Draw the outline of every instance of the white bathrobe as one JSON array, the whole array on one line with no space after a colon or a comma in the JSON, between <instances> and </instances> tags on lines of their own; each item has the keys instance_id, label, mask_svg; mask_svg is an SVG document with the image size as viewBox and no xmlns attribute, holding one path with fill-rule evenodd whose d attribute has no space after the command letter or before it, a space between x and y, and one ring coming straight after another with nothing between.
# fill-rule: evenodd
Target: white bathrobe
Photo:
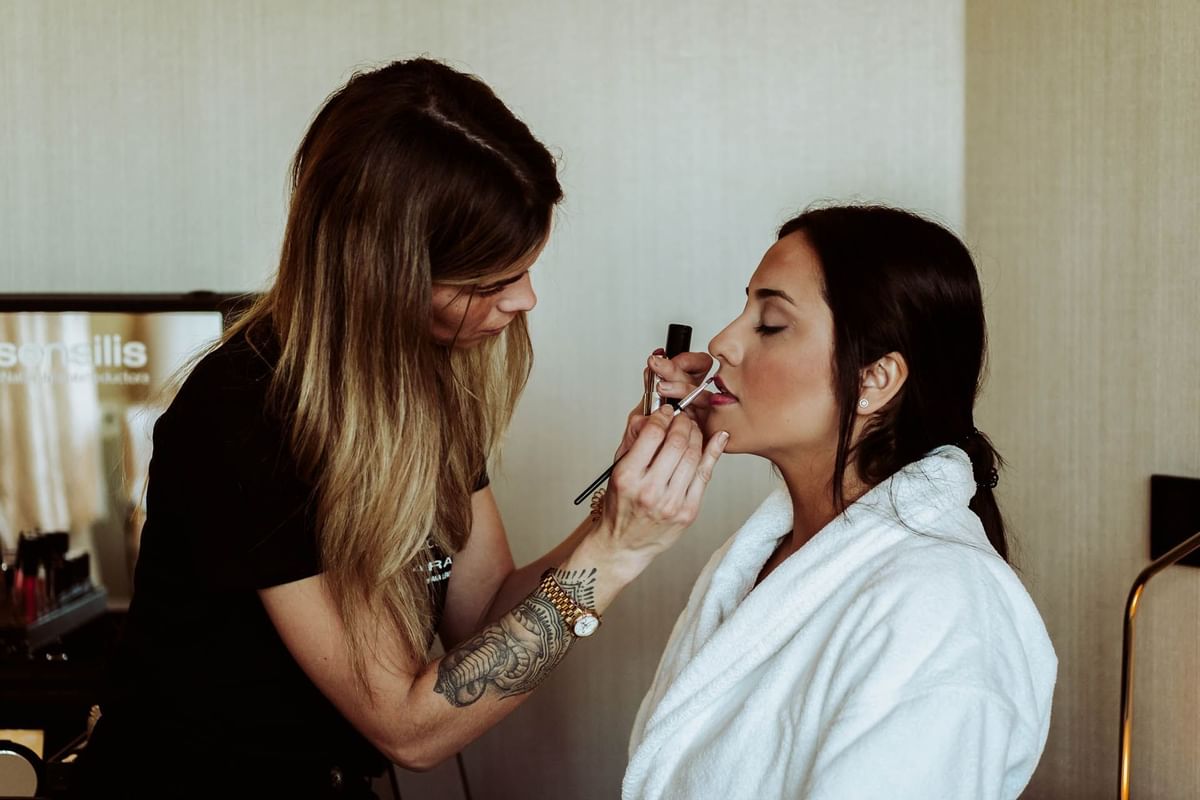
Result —
<instances>
[{"instance_id":1,"label":"white bathrobe","mask_svg":"<svg viewBox=\"0 0 1200 800\"><path fill-rule=\"evenodd\" d=\"M975 490L969 459L959 448L941 447L870 491L755 586L756 576L792 524L791 498L783 488L773 493L706 565L673 631L655 677L636 717L622 793L623 800L731 800L901 798L971 800L1018 797L1033 773L1047 738L1057 661L1042 620L1019 579L989 545L980 522L967 505Z\"/></svg>"}]
</instances>

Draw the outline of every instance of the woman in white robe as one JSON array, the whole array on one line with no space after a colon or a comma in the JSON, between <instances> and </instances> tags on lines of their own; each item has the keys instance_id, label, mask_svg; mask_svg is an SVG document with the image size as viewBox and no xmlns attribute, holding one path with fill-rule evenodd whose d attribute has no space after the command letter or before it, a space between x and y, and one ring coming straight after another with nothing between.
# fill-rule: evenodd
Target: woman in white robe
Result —
<instances>
[{"instance_id":1,"label":"woman in white robe","mask_svg":"<svg viewBox=\"0 0 1200 800\"><path fill-rule=\"evenodd\" d=\"M1057 662L1040 615L1007 560L1007 539L993 493L1000 461L989 440L974 427L973 404L980 384L986 337L979 283L971 257L957 237L934 223L896 209L857 206L813 209L786 223L749 283L745 311L712 341L709 350L720 362L719 391L698 404L706 433L729 432L726 452L757 454L773 462L784 482L710 560L680 617L634 724L622 794L624 800L774 798L1016 798L1027 785L1046 742ZM712 362L696 353L650 361L666 397L683 396Z\"/></svg>"}]
</instances>

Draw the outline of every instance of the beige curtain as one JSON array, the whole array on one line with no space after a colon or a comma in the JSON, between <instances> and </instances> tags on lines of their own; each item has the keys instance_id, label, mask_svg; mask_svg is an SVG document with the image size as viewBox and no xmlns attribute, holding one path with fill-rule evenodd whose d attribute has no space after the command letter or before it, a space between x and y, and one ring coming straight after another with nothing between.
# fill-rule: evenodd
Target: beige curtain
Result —
<instances>
[{"instance_id":1,"label":"beige curtain","mask_svg":"<svg viewBox=\"0 0 1200 800\"><path fill-rule=\"evenodd\" d=\"M13 547L19 532L32 529L70 531L72 547L91 547L91 523L106 512L100 437L102 418L97 388L90 375L90 367L65 367L57 357L52 364L0 368L0 461L0 537L6 546ZM0 315L0 341L16 344L83 343L92 341L86 314L23 313Z\"/></svg>"}]
</instances>

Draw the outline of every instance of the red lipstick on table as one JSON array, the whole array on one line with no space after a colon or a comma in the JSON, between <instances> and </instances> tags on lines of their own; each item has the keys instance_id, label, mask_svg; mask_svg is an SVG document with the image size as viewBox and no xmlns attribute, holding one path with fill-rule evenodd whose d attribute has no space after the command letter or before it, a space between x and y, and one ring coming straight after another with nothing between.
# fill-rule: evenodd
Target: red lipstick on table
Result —
<instances>
[{"instance_id":1,"label":"red lipstick on table","mask_svg":"<svg viewBox=\"0 0 1200 800\"><path fill-rule=\"evenodd\" d=\"M25 539L26 545L20 566L20 589L23 615L26 623L33 623L39 615L40 610L38 601L39 591L38 572L39 558L34 546L36 539Z\"/></svg>"}]
</instances>

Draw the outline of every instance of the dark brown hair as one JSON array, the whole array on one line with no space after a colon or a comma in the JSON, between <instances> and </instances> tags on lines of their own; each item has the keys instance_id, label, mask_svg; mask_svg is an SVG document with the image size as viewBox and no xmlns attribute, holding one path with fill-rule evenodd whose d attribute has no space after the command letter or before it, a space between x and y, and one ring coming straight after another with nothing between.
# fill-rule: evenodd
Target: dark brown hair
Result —
<instances>
[{"instance_id":1,"label":"dark brown hair","mask_svg":"<svg viewBox=\"0 0 1200 800\"><path fill-rule=\"evenodd\" d=\"M779 239L799 231L817 254L823 274L825 300L832 312L834 331L834 382L839 411L839 439L832 485L835 508L844 509L843 483L848 462L852 462L860 479L872 487L940 445L954 444L970 456L978 488L969 506L980 518L992 547L1007 561L1008 547L1004 524L991 486L1002 461L988 438L974 427L973 408L982 383L987 339L979 278L969 251L957 236L938 224L897 208L864 205L813 208L786 222L779 230ZM856 444L852 440L862 370L890 352L902 353L910 370L904 386L885 408L873 416Z\"/></svg>"}]
</instances>

